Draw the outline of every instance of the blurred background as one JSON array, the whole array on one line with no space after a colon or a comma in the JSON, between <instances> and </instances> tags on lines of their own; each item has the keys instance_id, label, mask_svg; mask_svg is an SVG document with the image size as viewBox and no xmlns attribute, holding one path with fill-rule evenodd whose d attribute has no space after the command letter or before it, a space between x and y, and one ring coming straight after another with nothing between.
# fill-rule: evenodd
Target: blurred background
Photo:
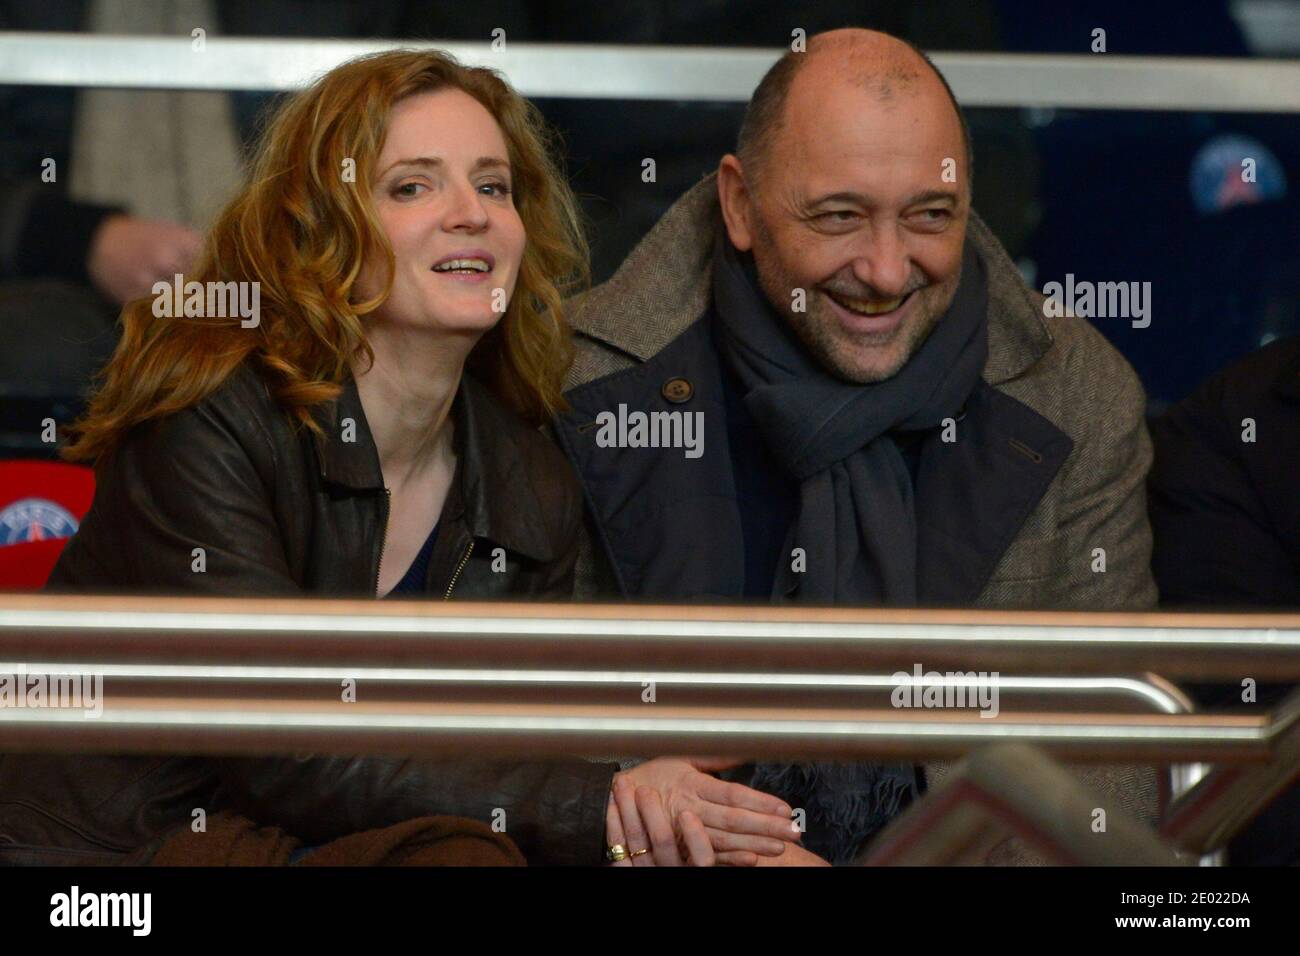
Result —
<instances>
[{"instance_id":1,"label":"blurred background","mask_svg":"<svg viewBox=\"0 0 1300 956\"><path fill-rule=\"evenodd\" d=\"M1154 412L1183 397L1210 372L1269 341L1300 330L1300 227L1294 183L1300 182L1300 127L1291 114L1093 109L968 107L975 148L975 203L1034 287L1065 279L1152 282L1152 325L1138 330L1123 318L1093 320L1138 368ZM0 44L0 458L52 456L36 422L75 417L91 377L114 345L116 308L150 270L167 277L191 254L207 221L234 187L259 119L278 94L272 91L182 92L8 83ZM631 58L642 45L756 48L780 55L795 27L814 32L850 24L887 30L931 52L1089 54L1100 26L1110 55L1293 59L1300 50L1300 3L1285 0L1046 4L1032 0L840 0L800 3L777 0L610 3L597 0L477 0L472 4L398 0L0 0L0 30L186 37L198 25L210 36L489 42L494 29L504 29L509 42L624 44ZM596 282L606 278L669 205L732 148L744 103L710 100L534 98L562 136L569 171L588 220ZM1255 183L1241 182L1242 158L1257 161ZM642 159L656 159L656 182L642 182ZM50 159L59 173L55 184L41 178Z\"/></svg>"}]
</instances>

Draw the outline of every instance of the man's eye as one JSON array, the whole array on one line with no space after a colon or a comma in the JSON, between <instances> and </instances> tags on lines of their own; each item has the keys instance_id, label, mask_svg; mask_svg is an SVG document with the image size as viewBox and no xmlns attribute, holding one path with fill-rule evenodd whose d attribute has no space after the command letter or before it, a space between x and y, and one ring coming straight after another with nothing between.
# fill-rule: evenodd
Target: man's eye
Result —
<instances>
[{"instance_id":1,"label":"man's eye","mask_svg":"<svg viewBox=\"0 0 1300 956\"><path fill-rule=\"evenodd\" d=\"M925 209L921 210L916 214L923 222L932 224L944 222L952 216L949 210L937 209Z\"/></svg>"},{"instance_id":2,"label":"man's eye","mask_svg":"<svg viewBox=\"0 0 1300 956\"><path fill-rule=\"evenodd\" d=\"M835 210L819 214L816 218L822 221L832 223L842 223L849 222L856 218L857 214L849 210Z\"/></svg>"}]
</instances>

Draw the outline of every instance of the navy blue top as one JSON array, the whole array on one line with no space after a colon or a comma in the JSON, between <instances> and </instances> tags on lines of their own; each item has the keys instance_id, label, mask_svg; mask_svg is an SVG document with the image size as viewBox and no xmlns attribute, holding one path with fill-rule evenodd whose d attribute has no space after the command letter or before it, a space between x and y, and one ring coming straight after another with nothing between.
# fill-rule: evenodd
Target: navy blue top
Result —
<instances>
[{"instance_id":1,"label":"navy blue top","mask_svg":"<svg viewBox=\"0 0 1300 956\"><path fill-rule=\"evenodd\" d=\"M438 531L438 524L433 529L403 577L384 598L407 595L425 594L427 573Z\"/></svg>"}]
</instances>

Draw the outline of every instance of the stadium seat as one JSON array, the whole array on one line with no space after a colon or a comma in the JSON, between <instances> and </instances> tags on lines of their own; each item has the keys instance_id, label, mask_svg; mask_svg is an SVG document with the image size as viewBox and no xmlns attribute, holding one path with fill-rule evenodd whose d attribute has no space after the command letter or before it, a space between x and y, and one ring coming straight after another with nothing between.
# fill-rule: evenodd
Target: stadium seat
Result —
<instances>
[{"instance_id":1,"label":"stadium seat","mask_svg":"<svg viewBox=\"0 0 1300 956\"><path fill-rule=\"evenodd\" d=\"M94 494L94 472L89 468L53 462L16 460L0 462L0 590L38 590L43 587L67 540L74 534L89 508Z\"/></svg>"}]
</instances>

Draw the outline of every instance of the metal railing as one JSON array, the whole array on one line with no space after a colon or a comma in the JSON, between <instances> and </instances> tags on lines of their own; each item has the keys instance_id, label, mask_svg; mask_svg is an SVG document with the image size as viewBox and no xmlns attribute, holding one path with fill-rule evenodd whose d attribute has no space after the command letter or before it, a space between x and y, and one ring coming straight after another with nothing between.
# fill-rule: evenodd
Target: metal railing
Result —
<instances>
[{"instance_id":1,"label":"metal railing","mask_svg":"<svg viewBox=\"0 0 1300 956\"><path fill-rule=\"evenodd\" d=\"M465 62L499 68L519 91L529 97L648 99L744 102L782 50L715 47L528 43L506 39L504 46L489 42L249 38L206 35L200 51L190 37L0 32L0 84L100 87L276 91L296 88L348 59L365 53L402 47L446 49ZM937 53L932 57L964 105L971 107L1044 107L1154 110L1300 112L1300 63L1284 60L1123 56L1108 54Z\"/></svg>"},{"instance_id":2,"label":"metal railing","mask_svg":"<svg viewBox=\"0 0 1300 956\"><path fill-rule=\"evenodd\" d=\"M605 667L746 672L767 670L889 672L922 663L925 670L999 671L1010 674L1104 675L1153 672L1169 679L1300 681L1300 614L1098 613L967 610L904 610L608 604L497 603L351 600L109 597L36 595L0 595L0 659L29 650L32 635L58 636L44 647L52 660L94 659L104 663L155 662L246 664L253 654L263 664L305 665L497 666L505 659L517 667L578 665L587 670Z\"/></svg>"},{"instance_id":3,"label":"metal railing","mask_svg":"<svg viewBox=\"0 0 1300 956\"><path fill-rule=\"evenodd\" d=\"M957 757L993 740L1028 742L1069 761L1266 762L1297 715L1180 714L1177 693L1155 681L1087 677L1115 669L1230 680L1255 672L1275 680L1300 678L1300 615L1222 616L561 605L400 603L360 601L105 598L37 595L0 597L0 671L100 673L106 689L103 711L95 720L74 709L0 708L0 749L109 750L273 753L305 749L341 753L735 753L756 756ZM959 684L1009 674L1008 705L991 718L970 707L885 706L880 672L910 674L957 671ZM1144 696L1146 713L1127 712ZM350 680L355 701L338 692Z\"/></svg>"}]
</instances>

